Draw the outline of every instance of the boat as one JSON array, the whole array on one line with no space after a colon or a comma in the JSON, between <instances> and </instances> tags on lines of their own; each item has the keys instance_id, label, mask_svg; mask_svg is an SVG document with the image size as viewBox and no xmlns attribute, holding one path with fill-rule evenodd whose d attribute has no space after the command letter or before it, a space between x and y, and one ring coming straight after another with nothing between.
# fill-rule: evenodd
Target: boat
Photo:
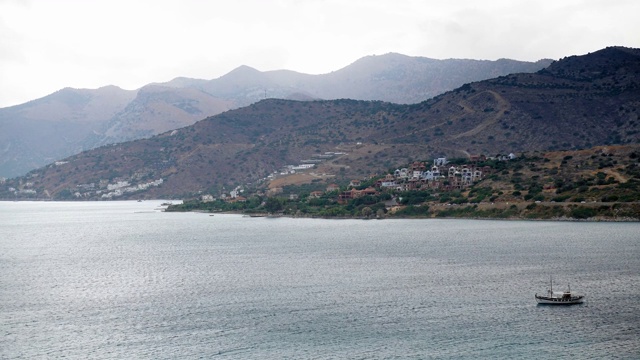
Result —
<instances>
[{"instance_id":1,"label":"boat","mask_svg":"<svg viewBox=\"0 0 640 360\"><path fill-rule=\"evenodd\" d=\"M553 292L553 286L552 279L550 279L550 287L547 292L547 296L535 294L535 298L538 304L559 305L567 305L582 304L586 296L581 294L572 293L569 285L568 290L561 292Z\"/></svg>"}]
</instances>

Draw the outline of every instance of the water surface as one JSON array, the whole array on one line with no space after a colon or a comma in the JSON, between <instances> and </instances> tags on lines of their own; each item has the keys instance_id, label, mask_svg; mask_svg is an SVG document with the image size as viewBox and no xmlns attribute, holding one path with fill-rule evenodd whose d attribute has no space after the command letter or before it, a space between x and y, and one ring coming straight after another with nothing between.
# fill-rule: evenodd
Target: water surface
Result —
<instances>
[{"instance_id":1,"label":"water surface","mask_svg":"<svg viewBox=\"0 0 640 360\"><path fill-rule=\"evenodd\" d=\"M640 223L537 222L450 220L343 220L247 218L236 215L158 212L159 201L66 203L0 202L0 359L72 358L123 359L219 358L224 359L339 359L581 358L640 358ZM588 294L587 304L567 307L537 306L533 294L544 291L552 274L560 290L570 282L572 290Z\"/></svg>"}]
</instances>

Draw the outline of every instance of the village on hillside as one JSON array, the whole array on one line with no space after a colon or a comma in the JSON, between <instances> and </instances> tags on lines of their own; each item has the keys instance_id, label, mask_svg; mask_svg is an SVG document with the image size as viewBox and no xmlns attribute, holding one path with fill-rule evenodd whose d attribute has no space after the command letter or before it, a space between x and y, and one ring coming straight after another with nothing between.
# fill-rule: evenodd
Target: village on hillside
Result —
<instances>
[{"instance_id":1,"label":"village on hillside","mask_svg":"<svg viewBox=\"0 0 640 360\"><path fill-rule=\"evenodd\" d=\"M471 156L465 164L452 164L444 157L434 159L432 165L422 161L417 161L383 176L372 175L362 179L351 180L349 184L341 186L331 182L324 191L310 191L309 198L319 198L328 193L337 192L336 200L340 203L363 196L391 190L404 191L435 189L446 191L466 188L481 180L492 172L491 167L477 165L489 160L504 161L515 159L515 154L499 155L494 157L478 156ZM145 193L149 189L163 185L164 179L141 180L136 174L130 178L102 179L96 182L76 184L74 188L62 191L60 197L64 199L73 199L77 200L92 199L110 200L128 198ZM338 151L312 155L310 159L303 159L296 165L288 165L257 181L257 184L269 184L276 179L302 173L311 173L322 163L347 155L347 153ZM209 193L201 194L198 199L204 203L219 200L231 203L246 201L245 192L249 184L242 184L216 195ZM6 188L9 193L21 198L46 199L51 197L47 191L40 193L36 190L33 182L26 181L19 186ZM279 196L284 191L280 186L264 189L256 188L255 195L266 197ZM288 194L291 200L297 199L302 194ZM62 166L67 162L57 162L49 166ZM321 178L327 179L336 175L322 174ZM370 184L365 188L360 188L363 183ZM1 186L7 179L0 179ZM37 173L31 174L34 178Z\"/></svg>"},{"instance_id":2,"label":"village on hillside","mask_svg":"<svg viewBox=\"0 0 640 360\"><path fill-rule=\"evenodd\" d=\"M392 173L386 174L380 177L372 175L365 179L352 179L348 185L342 187L335 183L328 184L324 191L318 190L309 192L308 197L319 199L329 193L335 195L336 201L340 204L344 204L351 200L366 196L374 196L382 192L395 191L400 192L433 189L431 190L448 191L460 190L470 187L492 173L493 168L486 165L478 165L490 161L509 161L518 158L514 153L506 155L499 154L493 158L482 155L471 156L466 164L453 164L446 157L436 158L430 165L423 161L416 161L405 167L397 169ZM286 176L302 171L309 171L324 159L330 159L337 155L344 155L344 153L326 153L311 160L303 160L301 165L287 165L280 171L275 172L262 180L272 180L279 176ZM244 186L239 186L228 192L220 195L220 199L229 203L244 202L248 199L244 195ZM255 195L262 196L277 196L283 193L283 188L277 187L264 192L258 191ZM201 195L200 201L210 202L218 199L212 195ZM297 200L301 194L292 193L287 195L290 200ZM363 183L369 185L363 187Z\"/></svg>"},{"instance_id":3,"label":"village on hillside","mask_svg":"<svg viewBox=\"0 0 640 360\"><path fill-rule=\"evenodd\" d=\"M623 146L607 146L578 150L541 153L537 152L489 157L480 155L461 158L437 158L427 161L412 161L405 166L388 171L382 175L374 175L348 181L345 176L332 178L319 177L326 168L321 165L300 170L281 171L262 183L238 187L217 197L206 195L169 207L166 211L233 212L253 216L277 216L343 218L361 218L412 217L429 218L446 217L496 219L532 219L614 221L638 221L640 217L640 180L639 148L635 145ZM312 180L300 183L297 179ZM342 161L331 165L344 165Z\"/></svg>"}]
</instances>

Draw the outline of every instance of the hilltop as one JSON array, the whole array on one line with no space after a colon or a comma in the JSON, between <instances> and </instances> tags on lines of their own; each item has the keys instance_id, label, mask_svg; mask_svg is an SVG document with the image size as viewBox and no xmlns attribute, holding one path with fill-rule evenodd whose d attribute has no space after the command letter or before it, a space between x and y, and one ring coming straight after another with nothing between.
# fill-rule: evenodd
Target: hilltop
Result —
<instances>
[{"instance_id":1,"label":"hilltop","mask_svg":"<svg viewBox=\"0 0 640 360\"><path fill-rule=\"evenodd\" d=\"M640 85L640 50L612 47L588 55L565 58L536 73L507 75L493 79L466 84L454 90L417 104L406 105L375 101L337 100L300 101L269 99L208 118L188 127L170 131L147 139L106 146L79 154L5 183L0 192L2 198L31 197L62 199L141 198L183 198L207 193L216 194L244 185L268 180L267 176L287 165L314 164L313 172L339 179L354 179L385 171L411 161L438 157L465 158L480 154L489 155L542 151L587 149L596 146L618 144L637 144L639 139ZM319 160L314 157L329 152L341 154L333 158Z\"/></svg>"}]
</instances>

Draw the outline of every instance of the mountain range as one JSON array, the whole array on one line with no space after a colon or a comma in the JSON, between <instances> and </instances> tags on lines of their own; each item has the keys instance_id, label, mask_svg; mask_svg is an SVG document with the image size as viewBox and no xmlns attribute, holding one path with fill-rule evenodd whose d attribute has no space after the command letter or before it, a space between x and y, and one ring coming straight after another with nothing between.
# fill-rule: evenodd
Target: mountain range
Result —
<instances>
[{"instance_id":1,"label":"mountain range","mask_svg":"<svg viewBox=\"0 0 640 360\"><path fill-rule=\"evenodd\" d=\"M587 55L566 57L535 73L512 74L467 84L417 104L396 104L382 101L334 100L299 101L279 99L269 99L207 118L187 127L170 131L145 139L105 146L79 154L31 172L25 176L5 181L0 188L0 198L31 197L62 199L141 198L181 198L206 193L218 194L240 185L257 184L287 165L314 164L310 176L317 177L312 181L353 179L381 173L416 160L426 160L440 156L463 157L565 149L580 149L613 144L636 144L640 142L640 49L609 47Z\"/></svg>"},{"instance_id":2,"label":"mountain range","mask_svg":"<svg viewBox=\"0 0 640 360\"><path fill-rule=\"evenodd\" d=\"M242 66L219 78L211 80L180 78L164 83L149 84L137 90L124 90L111 85L98 89L79 89L65 88L45 97L19 105L0 109L0 177L14 177L68 156L103 145L144 138L190 125L209 116L245 106L267 98L304 100L349 98L359 100L377 100L405 104L423 101L467 83L512 73L535 72L550 64L551 60L524 62L505 59L489 61L457 59L439 60L391 53L386 55L365 57L344 68L327 74L311 75L285 70L262 72L247 66Z\"/></svg>"}]
</instances>

